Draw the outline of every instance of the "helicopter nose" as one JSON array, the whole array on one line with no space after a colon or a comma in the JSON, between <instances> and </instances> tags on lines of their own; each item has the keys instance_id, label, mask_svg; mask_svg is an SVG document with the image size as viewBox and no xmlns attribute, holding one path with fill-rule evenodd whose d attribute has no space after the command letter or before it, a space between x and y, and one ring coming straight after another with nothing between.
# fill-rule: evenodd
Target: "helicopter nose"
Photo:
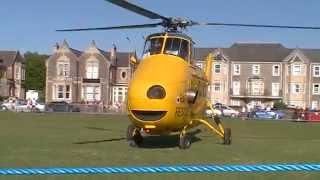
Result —
<instances>
[{"instance_id":1,"label":"helicopter nose","mask_svg":"<svg viewBox=\"0 0 320 180\"><path fill-rule=\"evenodd\" d=\"M166 91L165 90L162 86L158 85L153 85L155 86L151 86L148 90L147 93L147 97L150 99L164 99L166 95Z\"/></svg>"}]
</instances>

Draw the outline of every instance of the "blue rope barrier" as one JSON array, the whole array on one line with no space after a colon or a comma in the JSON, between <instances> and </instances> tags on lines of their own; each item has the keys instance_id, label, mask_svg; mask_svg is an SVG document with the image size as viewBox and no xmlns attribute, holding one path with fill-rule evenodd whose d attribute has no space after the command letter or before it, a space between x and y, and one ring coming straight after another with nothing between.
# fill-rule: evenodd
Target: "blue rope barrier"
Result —
<instances>
[{"instance_id":1,"label":"blue rope barrier","mask_svg":"<svg viewBox=\"0 0 320 180\"><path fill-rule=\"evenodd\" d=\"M0 176L15 175L57 175L96 174L131 174L170 173L217 173L238 172L257 173L280 172L299 172L297 171L311 172L320 171L320 164L267 164L245 165L213 165L210 164L206 165L189 165L155 166L145 166L111 167L89 167L67 168L61 168L57 167L53 168L14 168L0 169Z\"/></svg>"}]
</instances>

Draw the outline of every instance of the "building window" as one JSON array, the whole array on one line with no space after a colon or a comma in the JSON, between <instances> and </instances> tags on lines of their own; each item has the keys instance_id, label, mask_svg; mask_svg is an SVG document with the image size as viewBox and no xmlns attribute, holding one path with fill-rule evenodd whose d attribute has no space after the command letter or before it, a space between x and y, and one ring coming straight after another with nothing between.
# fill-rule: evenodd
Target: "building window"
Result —
<instances>
[{"instance_id":1,"label":"building window","mask_svg":"<svg viewBox=\"0 0 320 180\"><path fill-rule=\"evenodd\" d=\"M292 83L291 86L291 93L296 94L298 94L303 93L303 89L301 84L299 83Z\"/></svg>"},{"instance_id":2,"label":"building window","mask_svg":"<svg viewBox=\"0 0 320 180\"><path fill-rule=\"evenodd\" d=\"M15 68L15 79L20 79L20 68L21 67L17 66Z\"/></svg>"},{"instance_id":3,"label":"building window","mask_svg":"<svg viewBox=\"0 0 320 180\"><path fill-rule=\"evenodd\" d=\"M215 92L221 92L221 82L215 82L214 85L214 89L213 87L214 91Z\"/></svg>"},{"instance_id":4,"label":"building window","mask_svg":"<svg viewBox=\"0 0 320 180\"><path fill-rule=\"evenodd\" d=\"M272 83L272 96L279 96L280 84L281 83Z\"/></svg>"},{"instance_id":5,"label":"building window","mask_svg":"<svg viewBox=\"0 0 320 180\"><path fill-rule=\"evenodd\" d=\"M234 64L233 75L240 75L240 64Z\"/></svg>"},{"instance_id":6,"label":"building window","mask_svg":"<svg viewBox=\"0 0 320 180\"><path fill-rule=\"evenodd\" d=\"M315 95L319 95L320 93L320 88L319 90L320 84L313 84L313 94Z\"/></svg>"},{"instance_id":7,"label":"building window","mask_svg":"<svg viewBox=\"0 0 320 180\"><path fill-rule=\"evenodd\" d=\"M237 100L231 99L231 106L240 106L241 105L240 100Z\"/></svg>"},{"instance_id":8,"label":"building window","mask_svg":"<svg viewBox=\"0 0 320 180\"><path fill-rule=\"evenodd\" d=\"M280 66L278 65L273 65L273 74L272 72L273 76L280 76Z\"/></svg>"},{"instance_id":9,"label":"building window","mask_svg":"<svg viewBox=\"0 0 320 180\"><path fill-rule=\"evenodd\" d=\"M61 76L68 77L69 75L70 68L69 63L63 62L59 62L57 66L57 72L58 76Z\"/></svg>"},{"instance_id":10,"label":"building window","mask_svg":"<svg viewBox=\"0 0 320 180\"><path fill-rule=\"evenodd\" d=\"M233 81L233 85L232 83L233 87L232 85L233 89L233 95L240 95L240 82L238 81Z\"/></svg>"},{"instance_id":11,"label":"building window","mask_svg":"<svg viewBox=\"0 0 320 180\"><path fill-rule=\"evenodd\" d=\"M253 65L252 68L252 74L255 75L259 75L260 73L260 65Z\"/></svg>"},{"instance_id":12,"label":"building window","mask_svg":"<svg viewBox=\"0 0 320 180\"><path fill-rule=\"evenodd\" d=\"M53 91L55 99L62 100L70 100L71 98L71 86L69 85L56 85L52 88L54 88Z\"/></svg>"},{"instance_id":13,"label":"building window","mask_svg":"<svg viewBox=\"0 0 320 180\"><path fill-rule=\"evenodd\" d=\"M320 65L314 65L313 68L313 76L316 77L320 77Z\"/></svg>"},{"instance_id":14,"label":"building window","mask_svg":"<svg viewBox=\"0 0 320 180\"><path fill-rule=\"evenodd\" d=\"M63 94L64 90L63 91L64 87L63 85L58 85L58 96L57 94L58 99L63 99L64 98Z\"/></svg>"},{"instance_id":15,"label":"building window","mask_svg":"<svg viewBox=\"0 0 320 180\"><path fill-rule=\"evenodd\" d=\"M221 64L215 64L214 67L214 71L216 74L220 74L221 72Z\"/></svg>"},{"instance_id":16,"label":"building window","mask_svg":"<svg viewBox=\"0 0 320 180\"><path fill-rule=\"evenodd\" d=\"M302 72L302 65L294 65L292 66L293 70L292 68L293 75L300 75Z\"/></svg>"},{"instance_id":17,"label":"building window","mask_svg":"<svg viewBox=\"0 0 320 180\"><path fill-rule=\"evenodd\" d=\"M248 94L250 95L257 96L264 95L264 85L263 81L259 80L251 80L253 81L249 81L248 84Z\"/></svg>"},{"instance_id":18,"label":"building window","mask_svg":"<svg viewBox=\"0 0 320 180\"><path fill-rule=\"evenodd\" d=\"M100 87L98 86L86 86L86 100L89 101L100 101Z\"/></svg>"},{"instance_id":19,"label":"building window","mask_svg":"<svg viewBox=\"0 0 320 180\"><path fill-rule=\"evenodd\" d=\"M312 101L311 109L314 110L318 110L318 101Z\"/></svg>"},{"instance_id":20,"label":"building window","mask_svg":"<svg viewBox=\"0 0 320 180\"><path fill-rule=\"evenodd\" d=\"M120 104L124 102L125 102L125 101L127 94L127 87L114 87L113 90L113 95L112 100L113 104Z\"/></svg>"},{"instance_id":21,"label":"building window","mask_svg":"<svg viewBox=\"0 0 320 180\"><path fill-rule=\"evenodd\" d=\"M99 65L98 61L88 61L86 64L86 77L89 79L98 79L99 73Z\"/></svg>"}]
</instances>

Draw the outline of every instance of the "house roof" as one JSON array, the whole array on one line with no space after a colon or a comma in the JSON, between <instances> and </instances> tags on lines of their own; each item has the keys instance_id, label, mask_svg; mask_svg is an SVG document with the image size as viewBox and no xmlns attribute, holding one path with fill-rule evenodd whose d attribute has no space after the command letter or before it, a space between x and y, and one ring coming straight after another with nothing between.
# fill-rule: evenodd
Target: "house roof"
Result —
<instances>
[{"instance_id":1,"label":"house roof","mask_svg":"<svg viewBox=\"0 0 320 180\"><path fill-rule=\"evenodd\" d=\"M310 62L320 62L320 49L300 49L303 53L308 58L312 61Z\"/></svg>"},{"instance_id":2,"label":"house roof","mask_svg":"<svg viewBox=\"0 0 320 180\"><path fill-rule=\"evenodd\" d=\"M83 52L82 51L71 48L69 48L72 53L74 54L78 57L80 57L81 56Z\"/></svg>"},{"instance_id":3,"label":"house roof","mask_svg":"<svg viewBox=\"0 0 320 180\"><path fill-rule=\"evenodd\" d=\"M98 48L97 48L100 53L107 59L110 60L110 55L111 53Z\"/></svg>"},{"instance_id":4,"label":"house roof","mask_svg":"<svg viewBox=\"0 0 320 180\"><path fill-rule=\"evenodd\" d=\"M8 66L12 65L15 61L18 54L18 51L0 51L0 59L3 60L2 65L4 66Z\"/></svg>"},{"instance_id":5,"label":"house roof","mask_svg":"<svg viewBox=\"0 0 320 180\"><path fill-rule=\"evenodd\" d=\"M229 48L223 48L223 53L226 54L230 61L241 61L260 62L280 62L292 52L292 49L289 49L284 47L280 44L276 43L235 43Z\"/></svg>"},{"instance_id":6,"label":"house roof","mask_svg":"<svg viewBox=\"0 0 320 180\"><path fill-rule=\"evenodd\" d=\"M116 65L118 67L127 67L129 66L130 58L129 59L130 55L130 54L134 54L131 52L116 52L116 58L117 56Z\"/></svg>"},{"instance_id":7,"label":"house roof","mask_svg":"<svg viewBox=\"0 0 320 180\"><path fill-rule=\"evenodd\" d=\"M194 56L195 60L202 61L204 61L206 57L207 57L209 53L214 51L216 49L214 48L195 48L194 51Z\"/></svg>"}]
</instances>

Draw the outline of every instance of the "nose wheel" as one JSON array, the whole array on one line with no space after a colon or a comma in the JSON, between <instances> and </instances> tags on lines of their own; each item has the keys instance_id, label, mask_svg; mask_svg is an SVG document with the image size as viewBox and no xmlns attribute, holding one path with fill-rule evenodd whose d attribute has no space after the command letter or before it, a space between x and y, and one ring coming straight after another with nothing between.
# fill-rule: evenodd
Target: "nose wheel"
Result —
<instances>
[{"instance_id":1,"label":"nose wheel","mask_svg":"<svg viewBox=\"0 0 320 180\"><path fill-rule=\"evenodd\" d=\"M191 144L191 136L187 134L183 134L185 135L180 135L179 144L179 148L182 149L186 149L190 148Z\"/></svg>"},{"instance_id":2,"label":"nose wheel","mask_svg":"<svg viewBox=\"0 0 320 180\"><path fill-rule=\"evenodd\" d=\"M129 144L129 146L133 147L137 147L142 145L143 143L143 138L140 132L140 129L136 127L132 124L130 124L127 129L127 140Z\"/></svg>"}]
</instances>

